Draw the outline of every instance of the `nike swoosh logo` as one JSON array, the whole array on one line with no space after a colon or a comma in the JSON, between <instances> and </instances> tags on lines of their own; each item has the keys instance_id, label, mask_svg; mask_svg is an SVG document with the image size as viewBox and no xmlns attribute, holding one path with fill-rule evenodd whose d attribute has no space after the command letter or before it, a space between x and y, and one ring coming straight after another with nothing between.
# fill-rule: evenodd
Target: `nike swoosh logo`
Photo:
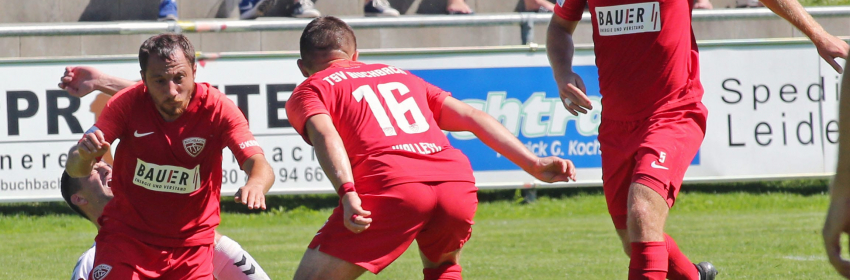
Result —
<instances>
[{"instance_id":1,"label":"nike swoosh logo","mask_svg":"<svg viewBox=\"0 0 850 280\"><path fill-rule=\"evenodd\" d=\"M155 133L153 132L143 133L141 134L137 132L139 131L134 131L134 136L137 137L142 137Z\"/></svg>"},{"instance_id":2,"label":"nike swoosh logo","mask_svg":"<svg viewBox=\"0 0 850 280\"><path fill-rule=\"evenodd\" d=\"M654 168L660 169L669 170L668 168L657 164L656 161L654 161L651 163L651 167Z\"/></svg>"}]
</instances>

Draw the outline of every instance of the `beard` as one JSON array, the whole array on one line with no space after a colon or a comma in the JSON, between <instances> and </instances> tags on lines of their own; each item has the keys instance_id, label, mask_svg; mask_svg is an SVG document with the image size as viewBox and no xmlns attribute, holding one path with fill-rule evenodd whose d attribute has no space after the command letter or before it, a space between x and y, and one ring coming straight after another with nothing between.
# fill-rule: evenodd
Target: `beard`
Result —
<instances>
[{"instance_id":1,"label":"beard","mask_svg":"<svg viewBox=\"0 0 850 280\"><path fill-rule=\"evenodd\" d=\"M169 117L174 118L178 117L185 112L187 105L188 107L188 102L177 102L170 100L163 102L157 105L158 110L163 114Z\"/></svg>"}]
</instances>

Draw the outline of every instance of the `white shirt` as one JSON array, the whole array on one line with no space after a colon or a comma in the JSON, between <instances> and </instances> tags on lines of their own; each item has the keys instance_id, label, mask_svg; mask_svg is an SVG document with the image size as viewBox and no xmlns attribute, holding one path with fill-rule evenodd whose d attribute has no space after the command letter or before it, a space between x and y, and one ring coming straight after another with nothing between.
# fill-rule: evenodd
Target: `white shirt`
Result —
<instances>
[{"instance_id":1,"label":"white shirt","mask_svg":"<svg viewBox=\"0 0 850 280\"><path fill-rule=\"evenodd\" d=\"M88 278L88 275L92 268L95 256L95 250L96 242L93 246L80 256L78 261L75 267L72 275L71 280L78 280L82 279L84 280Z\"/></svg>"}]
</instances>

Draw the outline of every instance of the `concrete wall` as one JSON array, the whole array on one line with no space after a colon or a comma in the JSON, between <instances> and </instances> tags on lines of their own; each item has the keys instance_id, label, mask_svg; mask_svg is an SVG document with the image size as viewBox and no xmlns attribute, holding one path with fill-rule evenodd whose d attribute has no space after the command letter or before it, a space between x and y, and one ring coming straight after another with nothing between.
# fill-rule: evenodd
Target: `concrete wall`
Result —
<instances>
[{"instance_id":1,"label":"concrete wall","mask_svg":"<svg viewBox=\"0 0 850 280\"><path fill-rule=\"evenodd\" d=\"M159 0L0 0L0 23L66 22L85 21L145 20L153 20L157 18ZM238 18L238 0L177 0L180 19L218 18ZM390 0L392 6L405 14L444 14L447 0ZM316 8L326 15L345 16L362 16L364 0L315 0ZM467 0L467 4L478 13L502 13L519 11L521 0ZM292 0L277 0L277 3L268 16L286 16Z\"/></svg>"},{"instance_id":2,"label":"concrete wall","mask_svg":"<svg viewBox=\"0 0 850 280\"><path fill-rule=\"evenodd\" d=\"M148 20L156 17L158 0L0 0L0 6L15 9L0 9L0 20L23 22L71 22L81 20ZM442 27L410 28L357 29L358 42L361 49L393 48L480 46L521 45L520 26L507 26ZM0 37L0 57L37 57L124 54L136 54L139 46L150 34L131 35ZM197 49L204 52L297 50L300 31L259 31L235 33L186 33ZM695 17L693 27L698 40L765 38L798 37L803 35L779 17L767 18L720 20ZM178 0L181 18L237 17L236 0ZM321 0L316 3L317 8L326 14L340 14L342 18L362 16L362 0ZM406 14L427 13L441 13L445 8L445 0L391 0L392 4ZM467 0L468 4L479 14L501 12L521 8L519 0ZM821 17L816 19L831 33L840 36L850 36L850 17ZM583 23L578 26L574 39L577 44L591 44L590 23ZM545 44L547 21L535 24L533 41L539 44ZM285 12L288 0L280 0L274 11L278 16ZM41 12L30 13L22 10Z\"/></svg>"}]
</instances>

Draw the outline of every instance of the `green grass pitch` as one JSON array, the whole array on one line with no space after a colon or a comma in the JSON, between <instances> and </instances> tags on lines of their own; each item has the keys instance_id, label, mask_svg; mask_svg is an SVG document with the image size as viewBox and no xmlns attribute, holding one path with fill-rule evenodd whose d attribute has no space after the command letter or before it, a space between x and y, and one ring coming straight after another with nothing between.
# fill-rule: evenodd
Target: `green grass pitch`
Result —
<instances>
[{"instance_id":1,"label":"green grass pitch","mask_svg":"<svg viewBox=\"0 0 850 280\"><path fill-rule=\"evenodd\" d=\"M825 259L820 231L828 202L826 181L789 181L776 183L685 186L668 220L667 232L676 239L682 250L695 262L710 261L722 272L717 279L840 279ZM472 238L464 249L461 261L466 279L626 279L628 258L624 255L604 206L604 199L599 188L540 190L538 201L526 204L512 191L482 191ZM0 271L0 279L68 279L79 255L91 245L96 230L90 223L74 215L61 203L30 203L26 204L0 204L0 262L7 268ZM333 196L277 196L268 198L273 209L263 212L250 212L229 201L223 203L223 219L219 231L238 242L252 254L273 279L290 279L308 242L324 222L336 200ZM368 274L360 279L421 279L421 266L415 249L411 249L378 276Z\"/></svg>"}]
</instances>

